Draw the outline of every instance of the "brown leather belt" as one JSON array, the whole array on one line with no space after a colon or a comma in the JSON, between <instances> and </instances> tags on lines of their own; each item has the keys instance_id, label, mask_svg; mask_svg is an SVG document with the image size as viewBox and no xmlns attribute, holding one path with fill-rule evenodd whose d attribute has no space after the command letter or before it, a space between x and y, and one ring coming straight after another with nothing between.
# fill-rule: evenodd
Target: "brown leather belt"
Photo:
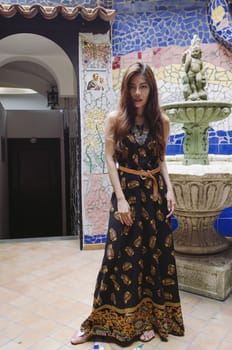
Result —
<instances>
[{"instance_id":1,"label":"brown leather belt","mask_svg":"<svg viewBox=\"0 0 232 350\"><path fill-rule=\"evenodd\" d=\"M160 167L150 170L146 170L140 169L142 170L137 170L129 168L119 165L118 168L120 170L127 173L136 175L140 176L141 179L144 180L147 178L148 178L152 179L153 183L153 198L156 202L158 199L158 184L156 178L152 175L154 175L160 172Z\"/></svg>"}]
</instances>

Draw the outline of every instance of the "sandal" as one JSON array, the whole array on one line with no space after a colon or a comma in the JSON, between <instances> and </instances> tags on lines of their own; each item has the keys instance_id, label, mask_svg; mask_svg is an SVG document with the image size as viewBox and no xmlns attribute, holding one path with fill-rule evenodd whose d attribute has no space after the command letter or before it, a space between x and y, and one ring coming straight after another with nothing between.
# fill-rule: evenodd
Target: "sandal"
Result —
<instances>
[{"instance_id":1,"label":"sandal","mask_svg":"<svg viewBox=\"0 0 232 350\"><path fill-rule=\"evenodd\" d=\"M144 333L140 336L140 340L143 342L148 342L155 338L155 333L153 329L149 330L147 330L143 332Z\"/></svg>"},{"instance_id":2,"label":"sandal","mask_svg":"<svg viewBox=\"0 0 232 350\"><path fill-rule=\"evenodd\" d=\"M77 331L77 333L76 331L70 340L71 344L73 345L77 345L82 344L88 341L89 339L90 341L90 335L87 333L79 331Z\"/></svg>"}]
</instances>

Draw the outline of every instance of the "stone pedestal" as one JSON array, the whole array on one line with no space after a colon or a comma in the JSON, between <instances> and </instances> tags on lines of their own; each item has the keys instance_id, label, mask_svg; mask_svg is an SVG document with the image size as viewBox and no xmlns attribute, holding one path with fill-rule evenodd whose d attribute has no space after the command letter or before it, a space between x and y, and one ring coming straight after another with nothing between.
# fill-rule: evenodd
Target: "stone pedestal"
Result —
<instances>
[{"instance_id":1,"label":"stone pedestal","mask_svg":"<svg viewBox=\"0 0 232 350\"><path fill-rule=\"evenodd\" d=\"M224 252L212 255L197 256L180 254L176 253L176 260L179 286L180 290L190 292L214 299L222 301L228 297L232 290L232 243L230 247Z\"/></svg>"}]
</instances>

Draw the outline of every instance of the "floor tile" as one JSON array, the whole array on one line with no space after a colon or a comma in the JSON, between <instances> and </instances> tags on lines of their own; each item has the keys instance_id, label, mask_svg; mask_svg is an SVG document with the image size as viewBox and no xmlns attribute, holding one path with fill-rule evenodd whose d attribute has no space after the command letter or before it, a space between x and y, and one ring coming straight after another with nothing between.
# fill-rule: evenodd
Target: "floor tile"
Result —
<instances>
[{"instance_id":1,"label":"floor tile","mask_svg":"<svg viewBox=\"0 0 232 350\"><path fill-rule=\"evenodd\" d=\"M0 323L0 350L65 350L76 349L68 342L74 332L91 312L95 282L103 255L103 250L87 251L81 251L78 239L64 239L55 238L46 240L16 240L0 242L0 300L1 304ZM184 337L169 336L168 343L161 342L158 336L149 343L136 342L123 350L160 350L164 349L179 350L232 350L232 295L222 302L182 291L180 292L186 333ZM105 350L118 350L122 348L118 345L113 343L101 343ZM78 346L78 350L89 350L93 349L94 342L89 342Z\"/></svg>"}]
</instances>

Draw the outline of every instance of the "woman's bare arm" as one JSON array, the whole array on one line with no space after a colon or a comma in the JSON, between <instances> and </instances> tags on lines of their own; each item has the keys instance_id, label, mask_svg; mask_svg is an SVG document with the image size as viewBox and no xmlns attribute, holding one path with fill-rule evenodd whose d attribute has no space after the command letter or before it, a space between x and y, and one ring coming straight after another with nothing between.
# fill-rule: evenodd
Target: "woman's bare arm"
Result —
<instances>
[{"instance_id":1,"label":"woman's bare arm","mask_svg":"<svg viewBox=\"0 0 232 350\"><path fill-rule=\"evenodd\" d=\"M112 186L115 193L117 199L118 211L121 218L121 222L127 225L132 225L133 221L131 215L130 207L124 195L120 182L118 172L115 161L115 146L114 133L115 121L117 117L117 112L111 112L108 116L106 120L105 131L105 150L106 162L110 180Z\"/></svg>"},{"instance_id":2,"label":"woman's bare arm","mask_svg":"<svg viewBox=\"0 0 232 350\"><path fill-rule=\"evenodd\" d=\"M164 156L164 160L160 162L160 164L161 172L164 178L165 182L167 186L167 205L169 213L167 216L167 217L171 216L174 212L176 203L172 185L168 172L167 166L165 158L165 154ZM168 142L168 140L170 129L170 125L169 120L167 116L163 115L164 135L166 146Z\"/></svg>"}]
</instances>

